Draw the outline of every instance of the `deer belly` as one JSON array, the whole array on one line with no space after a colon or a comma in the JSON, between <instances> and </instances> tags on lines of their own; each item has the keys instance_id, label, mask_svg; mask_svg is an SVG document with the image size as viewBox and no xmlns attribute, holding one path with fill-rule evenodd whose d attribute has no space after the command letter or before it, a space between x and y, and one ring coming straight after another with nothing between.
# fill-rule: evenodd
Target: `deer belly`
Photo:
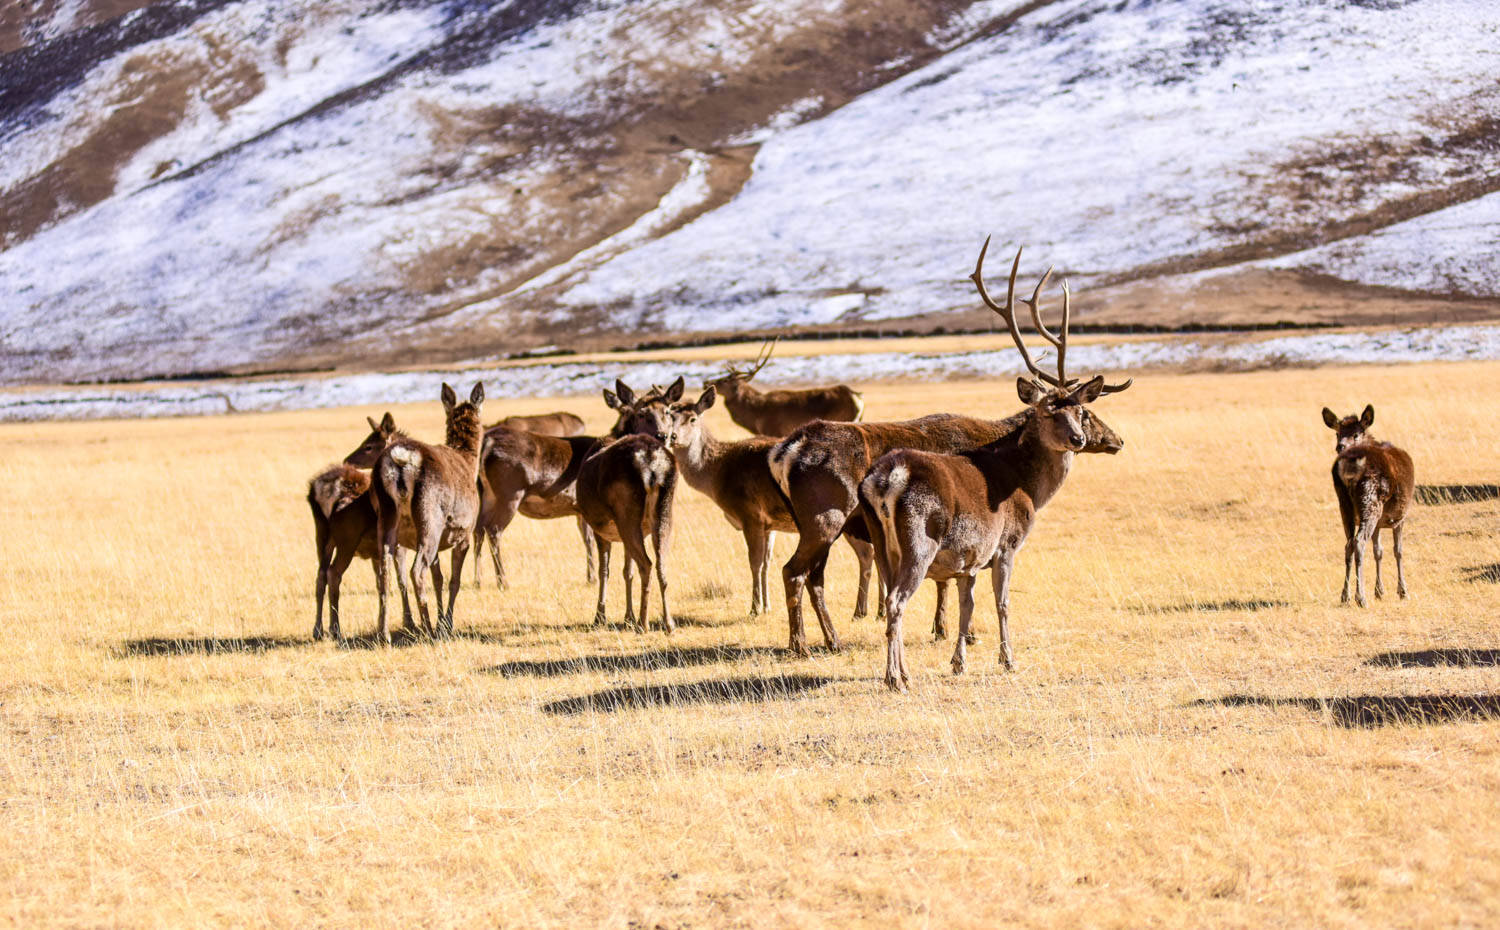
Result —
<instances>
[{"instance_id":1,"label":"deer belly","mask_svg":"<svg viewBox=\"0 0 1500 930\"><path fill-rule=\"evenodd\" d=\"M561 495L548 498L531 495L527 495L522 501L519 508L521 513L531 519L552 519L577 515L577 509L573 501Z\"/></svg>"}]
</instances>

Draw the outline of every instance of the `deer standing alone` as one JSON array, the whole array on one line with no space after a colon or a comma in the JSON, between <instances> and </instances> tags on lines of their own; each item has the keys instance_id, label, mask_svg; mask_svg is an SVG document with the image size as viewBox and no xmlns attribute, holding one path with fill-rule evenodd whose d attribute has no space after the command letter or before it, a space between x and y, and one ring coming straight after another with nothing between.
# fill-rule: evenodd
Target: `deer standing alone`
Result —
<instances>
[{"instance_id":1,"label":"deer standing alone","mask_svg":"<svg viewBox=\"0 0 1500 930\"><path fill-rule=\"evenodd\" d=\"M1000 634L1000 660L1007 669L1015 668L1009 635L1009 589L1016 554L1032 529L1038 511L1059 491L1078 452L1118 452L1124 442L1086 406L1103 394L1123 391L1131 382L1109 387L1099 375L1080 385L1066 376L1065 360L1070 310L1068 287L1063 285L1062 323L1055 337L1041 322L1034 292L1031 304L1036 330L1057 349L1056 376L1043 371L1033 363L1015 320L1014 267L1004 307L992 301L982 283L983 251L973 277L984 303L1003 317L1030 376L1016 379L1019 397L1027 406L1016 430L977 449L956 453L939 453L898 448L876 461L860 485L862 511L876 547L876 560L887 587L887 658L885 683L891 690L906 691L909 679L902 641L902 622L907 602L925 577L956 579L959 585L960 629L951 663L954 674L963 673L974 604L973 590L978 572L991 567Z\"/></svg>"},{"instance_id":2,"label":"deer standing alone","mask_svg":"<svg viewBox=\"0 0 1500 930\"><path fill-rule=\"evenodd\" d=\"M773 475L789 500L799 534L798 548L783 568L789 623L789 648L801 656L809 653L802 613L802 593L806 589L830 649L841 648L823 597L824 571L832 543L845 531L867 538L871 536L859 509L859 485L876 459L898 447L933 452L957 452L975 449L1013 433L1023 425L1027 414L1023 412L998 421L941 412L912 420L886 423L810 423L789 435L770 450L769 461ZM1027 303L1040 332L1037 302L1045 276ZM1010 276L1012 290L1021 258L1018 251Z\"/></svg>"},{"instance_id":3,"label":"deer standing alone","mask_svg":"<svg viewBox=\"0 0 1500 930\"><path fill-rule=\"evenodd\" d=\"M1345 552L1346 573L1341 598L1342 604L1350 600L1350 572L1354 572L1356 603L1362 607L1366 606L1364 578L1364 550L1367 544L1372 548L1375 562L1374 596L1380 599L1384 592L1381 572L1382 550L1378 534L1380 528L1390 527L1397 570L1397 593L1402 600L1408 596L1403 567L1403 540L1404 520L1412 500L1414 489L1414 467L1410 456L1403 450L1389 443L1375 440L1368 432L1374 417L1373 405L1367 405L1361 415L1339 418L1328 408L1322 408L1322 418L1328 427L1336 431L1336 458L1332 470L1332 479L1339 504L1346 541Z\"/></svg>"},{"instance_id":4,"label":"deer standing alone","mask_svg":"<svg viewBox=\"0 0 1500 930\"><path fill-rule=\"evenodd\" d=\"M430 445L406 437L395 441L382 452L373 468L372 483L377 513L380 554L376 563L379 600L378 637L386 644L391 643L387 619L388 559L398 565L397 544L416 550L411 567L412 587L423 626L431 635L453 632L453 610L460 584L462 566L479 512L478 473L482 426L479 412L484 396L482 383L476 383L467 402L459 402L454 389L445 383L440 393L446 416L445 445ZM441 549L453 549L447 609L443 611L440 568L436 564ZM430 621L421 578L428 569L432 572L438 611L436 626Z\"/></svg>"},{"instance_id":5,"label":"deer standing alone","mask_svg":"<svg viewBox=\"0 0 1500 930\"><path fill-rule=\"evenodd\" d=\"M583 461L577 479L577 501L580 512L594 533L598 550L599 588L594 623L605 622L608 573L612 543L621 542L625 551L624 573L626 601L625 621L640 633L647 629L651 563L645 539L652 540L665 629L669 634L676 628L668 606L665 561L669 551L672 526L672 507L678 474L675 460L663 443L670 428L666 407L681 398L685 384L680 377L662 397L653 393L640 398L626 385L617 379L615 392L603 391L605 402L620 414L613 436L602 440ZM639 616L633 608L632 577L636 569L641 572Z\"/></svg>"}]
</instances>

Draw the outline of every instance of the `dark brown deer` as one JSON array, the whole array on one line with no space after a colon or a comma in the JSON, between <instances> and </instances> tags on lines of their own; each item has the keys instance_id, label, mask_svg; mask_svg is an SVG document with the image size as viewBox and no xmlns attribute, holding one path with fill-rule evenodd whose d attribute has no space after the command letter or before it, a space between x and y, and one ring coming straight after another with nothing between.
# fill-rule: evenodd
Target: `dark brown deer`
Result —
<instances>
[{"instance_id":1,"label":"dark brown deer","mask_svg":"<svg viewBox=\"0 0 1500 930\"><path fill-rule=\"evenodd\" d=\"M764 348L751 368L741 370L730 365L724 375L705 381L704 387L714 387L724 399L725 407L734 422L757 435L780 437L813 420L858 421L862 418L864 406L863 396L845 384L798 390L778 389L761 391L749 383L768 363L777 341L772 339Z\"/></svg>"},{"instance_id":2,"label":"dark brown deer","mask_svg":"<svg viewBox=\"0 0 1500 930\"><path fill-rule=\"evenodd\" d=\"M454 603L459 589L462 567L479 512L478 475L482 426L479 413L484 396L482 383L476 383L468 401L460 403L452 387L444 383L441 394L446 416L445 445L437 446L402 437L382 452L373 469L372 486L377 510L380 556L376 561L379 599L378 636L385 644L391 642L387 621L387 559L396 561L398 543L416 551L411 568L412 588L424 629L433 636L452 632ZM442 606L441 575L436 563L440 549L453 549L447 609ZM424 596L422 575L432 570L438 611L436 627L431 621Z\"/></svg>"},{"instance_id":3,"label":"dark brown deer","mask_svg":"<svg viewBox=\"0 0 1500 930\"><path fill-rule=\"evenodd\" d=\"M978 572L991 567L1000 634L1000 660L1007 669L1015 669L1009 634L1009 589L1016 553L1024 543L1039 511L1061 487L1078 452L1118 452L1124 442L1086 406L1110 390L1100 375L1079 386L1066 377L1065 359L1070 311L1068 285L1063 285L1062 323L1056 338L1041 323L1033 295L1032 309L1037 330L1057 348L1057 371L1051 388L1041 382L1045 374L1032 361L1015 320L1014 271L1004 307L993 303L982 284L982 259L974 278L984 303L1003 317L1031 377L1017 379L1018 396L1027 407L1016 430L977 449L954 454L898 449L878 458L860 485L862 513L875 544L877 563L887 587L887 658L885 681L891 690L906 691L909 679L902 642L902 622L907 602L925 577L956 579L959 587L960 630L952 660L954 674L963 673L974 605L973 590Z\"/></svg>"},{"instance_id":4,"label":"dark brown deer","mask_svg":"<svg viewBox=\"0 0 1500 930\"><path fill-rule=\"evenodd\" d=\"M516 415L508 416L487 428L486 432L499 428L524 431L547 436L562 437L582 435L585 428L584 420L575 414L563 410L550 413L530 416Z\"/></svg>"},{"instance_id":5,"label":"dark brown deer","mask_svg":"<svg viewBox=\"0 0 1500 930\"><path fill-rule=\"evenodd\" d=\"M788 498L799 533L798 548L782 569L789 615L789 649L800 655L809 654L801 609L802 593L806 587L829 649L841 648L824 599L824 572L831 545L845 530L867 540L871 536L862 516L858 515L860 483L878 457L899 448L936 452L958 452L980 448L1020 429L1029 415L1025 412L997 421L944 413L894 423L836 423L817 421L795 431L772 448L768 459L774 477ZM1064 348L1040 323L1037 307L1040 292L1050 275L1050 269L1027 302L1037 329L1063 353ZM989 242L988 238L972 277L988 304L999 312L982 290L982 264ZM1013 294L1021 254L1018 250L1010 275L1010 287ZM1054 387L1064 387L1043 371L1037 377ZM1105 391L1118 391L1130 386L1105 386ZM1023 358L1031 369L1029 354Z\"/></svg>"},{"instance_id":6,"label":"dark brown deer","mask_svg":"<svg viewBox=\"0 0 1500 930\"><path fill-rule=\"evenodd\" d=\"M1332 470L1332 478L1339 505L1346 540L1345 553L1346 573L1341 598L1342 603L1349 602L1351 568L1355 577L1355 600L1360 607L1366 606L1364 575L1364 551L1367 544L1372 548L1375 562L1374 596L1381 599L1384 593L1381 571L1382 551L1379 528L1390 528L1397 569L1397 593L1402 600L1408 596L1403 564L1403 538L1404 520L1412 500L1414 489L1414 465L1408 453L1392 444L1375 440L1368 432L1374 418L1373 405L1367 405L1360 416L1338 417L1326 407L1321 411L1325 424L1336 431L1336 458Z\"/></svg>"},{"instance_id":7,"label":"dark brown deer","mask_svg":"<svg viewBox=\"0 0 1500 930\"><path fill-rule=\"evenodd\" d=\"M342 641L339 604L341 580L350 562L356 557L373 560L378 551L375 507L369 491L370 477L368 469L389 444L404 435L396 427L391 414L387 412L379 424L370 417L371 434L341 463L324 470L310 481L307 499L315 524L315 538L318 555L316 590L317 607L312 635L315 641L323 638L323 605L326 593L329 610L329 632L337 641ZM404 578L398 572L397 581L401 593L404 622L411 626L411 612Z\"/></svg>"},{"instance_id":8,"label":"dark brown deer","mask_svg":"<svg viewBox=\"0 0 1500 930\"><path fill-rule=\"evenodd\" d=\"M716 389L710 385L694 403L675 403L669 408L671 418L668 444L687 483L716 502L729 522L745 536L751 569L752 593L750 612L752 616L769 609L768 572L774 530L791 531L797 529L785 498L771 474L766 455L777 441L774 437L757 436L735 441L716 440L701 417L716 402ZM847 536L862 564L861 601L867 596L869 573L873 564L873 547ZM868 609L862 603L855 613L859 617Z\"/></svg>"},{"instance_id":9,"label":"dark brown deer","mask_svg":"<svg viewBox=\"0 0 1500 930\"><path fill-rule=\"evenodd\" d=\"M603 391L606 403L621 414L613 436L606 438L583 460L577 482L578 508L595 534L599 564L599 590L594 623L605 623L607 582L612 543L621 542L625 551L626 624L643 633L647 628L651 561L645 539L651 539L660 591L664 629L669 633L676 628L668 606L665 561L669 551L672 526L672 506L678 476L676 463L663 441L670 431L668 404L681 398L684 383L680 377L664 395L640 397L618 380L615 392ZM641 580L638 616L633 606L632 576L639 569Z\"/></svg>"}]
</instances>

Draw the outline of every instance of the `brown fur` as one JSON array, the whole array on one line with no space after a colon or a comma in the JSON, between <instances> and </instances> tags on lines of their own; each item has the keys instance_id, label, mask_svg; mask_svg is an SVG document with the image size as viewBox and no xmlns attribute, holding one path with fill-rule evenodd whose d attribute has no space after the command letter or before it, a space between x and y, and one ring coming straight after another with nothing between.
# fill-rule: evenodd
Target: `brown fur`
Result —
<instances>
[{"instance_id":1,"label":"brown fur","mask_svg":"<svg viewBox=\"0 0 1500 930\"><path fill-rule=\"evenodd\" d=\"M515 415L507 417L487 428L486 432L501 428L524 431L540 435L559 437L575 436L584 434L585 424L581 417L567 411L558 411L545 414L527 416Z\"/></svg>"},{"instance_id":2,"label":"brown fur","mask_svg":"<svg viewBox=\"0 0 1500 930\"><path fill-rule=\"evenodd\" d=\"M387 559L396 560L398 542L415 550L411 571L413 591L424 628L433 636L453 631L453 610L460 583L462 566L479 512L478 473L482 429L479 410L484 397L482 383L476 383L467 402L460 403L451 386L443 384L442 397L447 419L445 444L440 447L405 438L392 443L380 456L373 469L373 487L377 513L381 555L377 560L377 584L380 600L378 635L383 642L391 641L387 621ZM441 573L436 561L440 549L453 549L447 609L443 610ZM436 626L430 618L424 596L423 572L431 570L438 610Z\"/></svg>"},{"instance_id":3,"label":"brown fur","mask_svg":"<svg viewBox=\"0 0 1500 930\"><path fill-rule=\"evenodd\" d=\"M1381 528L1390 528L1397 567L1397 594L1403 599L1408 596L1403 563L1404 520L1411 504L1415 485L1413 462L1406 452L1388 443L1375 440L1368 432L1374 418L1373 406L1367 405L1361 415L1339 418L1326 407L1321 413L1326 426L1335 430L1337 456L1332 469L1332 477L1346 539L1345 554L1346 573L1341 599L1344 604L1350 600L1350 575L1354 575L1356 604L1366 606L1364 579L1364 551L1367 545L1372 549L1375 561L1374 595L1379 599L1384 593L1381 565L1383 555L1378 533Z\"/></svg>"},{"instance_id":4,"label":"brown fur","mask_svg":"<svg viewBox=\"0 0 1500 930\"><path fill-rule=\"evenodd\" d=\"M733 421L754 434L775 437L784 436L801 426L814 420L857 421L863 417L863 397L845 384L799 390L779 389L761 391L750 384L748 377L732 374L706 383L723 395L725 407Z\"/></svg>"},{"instance_id":5,"label":"brown fur","mask_svg":"<svg viewBox=\"0 0 1500 930\"><path fill-rule=\"evenodd\" d=\"M1031 530L1037 512L1061 488L1076 452L1117 452L1123 444L1111 429L1084 407L1097 398L1104 379L1097 378L1077 388L1045 390L1022 378L1017 387L1028 408L1020 416L1019 427L987 445L955 455L902 449L885 454L876 461L860 484L861 511L876 548L876 561L887 584L888 649L885 682L893 690L905 691L909 682L902 641L902 622L907 602L924 578L958 580L961 629L951 663L955 674L964 671L973 611L973 590L978 572L991 567L999 626L1001 662L1009 669L1015 668L1009 637L1008 597L1015 556Z\"/></svg>"}]
</instances>

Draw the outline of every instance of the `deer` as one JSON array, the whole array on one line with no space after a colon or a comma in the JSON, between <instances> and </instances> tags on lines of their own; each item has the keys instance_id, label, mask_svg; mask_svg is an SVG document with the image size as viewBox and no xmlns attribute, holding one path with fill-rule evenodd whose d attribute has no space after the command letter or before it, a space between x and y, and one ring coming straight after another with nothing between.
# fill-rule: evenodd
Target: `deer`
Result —
<instances>
[{"instance_id":1,"label":"deer","mask_svg":"<svg viewBox=\"0 0 1500 930\"><path fill-rule=\"evenodd\" d=\"M666 407L680 399L685 387L681 377L663 394L637 395L619 379L614 392L603 390L604 402L621 414L611 435L602 439L582 463L577 480L578 509L595 535L599 567L598 595L594 624L606 622L606 593L612 543L621 542L625 551L624 573L626 593L625 623L643 634L647 628L651 562L645 539L652 540L665 631L669 634L676 628L667 601L666 557L670 547L673 502L678 475L676 462L664 442L671 428ZM633 606L632 575L638 569L641 575L638 615Z\"/></svg>"},{"instance_id":2,"label":"deer","mask_svg":"<svg viewBox=\"0 0 1500 930\"><path fill-rule=\"evenodd\" d=\"M536 415L514 415L506 417L486 428L486 432L499 428L524 431L545 436L563 437L582 435L585 429L585 424L582 418L570 412L564 411L557 411L549 413Z\"/></svg>"},{"instance_id":3,"label":"deer","mask_svg":"<svg viewBox=\"0 0 1500 930\"><path fill-rule=\"evenodd\" d=\"M729 365L725 373L704 382L704 388L714 387L723 398L725 407L734 422L756 435L780 437L815 419L835 421L858 421L862 419L865 404L862 395L845 384L800 390L777 389L761 391L750 383L769 361L779 337L767 343L751 367L743 370Z\"/></svg>"},{"instance_id":4,"label":"deer","mask_svg":"<svg viewBox=\"0 0 1500 930\"><path fill-rule=\"evenodd\" d=\"M717 389L710 384L694 402L672 403L668 408L670 419L668 445L687 484L712 499L732 526L743 532L749 557L752 581L750 615L755 616L769 609L769 567L774 531L794 531L796 527L784 497L771 474L766 455L778 439L760 436L725 442L715 438L701 417L717 402ZM862 572L860 589L861 601L867 596L869 573L873 567L873 547L846 536L860 560ZM856 606L856 618L868 611L864 604Z\"/></svg>"},{"instance_id":5,"label":"deer","mask_svg":"<svg viewBox=\"0 0 1500 930\"><path fill-rule=\"evenodd\" d=\"M1345 576L1340 603L1349 602L1351 568L1355 579L1355 599L1358 606L1365 607L1364 552L1367 545L1373 550L1375 566L1374 596L1382 599L1384 590L1381 572L1382 550L1378 532L1382 528L1390 528L1397 571L1397 594L1402 600L1408 597L1403 564L1403 539L1404 521L1414 493L1414 466L1409 453L1389 443L1378 441L1368 433L1374 419L1373 405L1367 405L1360 415L1340 418L1326 407L1321 411L1324 424L1336 432L1336 457L1332 469L1332 479L1340 510L1345 539Z\"/></svg>"},{"instance_id":6,"label":"deer","mask_svg":"<svg viewBox=\"0 0 1500 930\"><path fill-rule=\"evenodd\" d=\"M1016 556L1034 526L1038 511L1059 492L1077 454L1093 452L1116 454L1124 443L1088 406L1102 395L1127 390L1131 382L1109 387L1101 374L1081 384L1067 377L1065 363L1071 296L1064 280L1061 325L1055 335L1042 324L1034 299L1031 304L1036 330L1056 348L1056 375L1047 374L1033 362L1015 319L1015 271L1004 305L995 304L983 286L982 255L974 279L984 304L1002 316L1030 375L1016 379L1017 395L1025 406L1015 430L975 449L951 453L898 449L880 456L860 483L861 512L875 544L877 565L886 584L887 650L885 685L893 691L906 692L910 683L901 634L906 604L924 578L956 579L959 593L959 632L951 662L954 674L964 673L977 574L990 567L1000 634L1000 661L1007 670L1015 670L1009 631L1009 591Z\"/></svg>"},{"instance_id":7,"label":"deer","mask_svg":"<svg viewBox=\"0 0 1500 930\"><path fill-rule=\"evenodd\" d=\"M398 563L398 544L416 550L411 567L412 588L424 630L434 636L452 634L453 610L460 584L462 566L479 513L478 473L482 430L479 412L484 398L483 382L476 382L466 402L460 402L453 388L444 382L440 393L446 416L445 443L439 447L408 438L397 439L380 454L372 470L372 489L376 506L379 553L376 561L379 604L377 636L387 646L391 642L387 619L387 576L390 562ZM447 610L443 610L441 575L436 561L440 550L452 548ZM422 574L432 571L438 623L433 625L424 596Z\"/></svg>"},{"instance_id":8,"label":"deer","mask_svg":"<svg viewBox=\"0 0 1500 930\"><path fill-rule=\"evenodd\" d=\"M349 563L356 557L373 560L378 552L374 502L369 492L370 476L367 470L390 443L403 436L388 411L379 423L367 416L371 431L367 438L338 465L331 466L310 480L307 499L315 524L315 540L318 553L318 570L315 588L317 605L312 637L315 642L323 638L323 605L326 592L329 611L329 632L336 641L342 642L339 601L341 581ZM405 581L398 572L397 581L401 593L404 623L411 626L411 614Z\"/></svg>"},{"instance_id":9,"label":"deer","mask_svg":"<svg viewBox=\"0 0 1500 930\"><path fill-rule=\"evenodd\" d=\"M930 452L953 453L980 448L1022 428L1029 413L1022 411L999 421L940 412L912 420L881 423L837 423L817 420L794 431L773 446L767 458L774 477L788 499L799 536L798 546L782 570L788 612L789 650L800 656L810 655L802 616L802 596L805 589L817 616L827 648L835 652L842 648L825 603L824 572L831 545L845 531L867 540L872 536L860 512L859 486L875 460L898 447ZM1050 277L1050 268L1027 302L1038 332L1043 332L1037 308L1040 292ZM982 285L982 263L990 242L987 238L971 279ZM1018 250L1009 276L1012 294L1022 253ZM1126 385L1106 386L1111 392L1126 389ZM1053 377L1044 373L1038 377L1046 384Z\"/></svg>"}]
</instances>

